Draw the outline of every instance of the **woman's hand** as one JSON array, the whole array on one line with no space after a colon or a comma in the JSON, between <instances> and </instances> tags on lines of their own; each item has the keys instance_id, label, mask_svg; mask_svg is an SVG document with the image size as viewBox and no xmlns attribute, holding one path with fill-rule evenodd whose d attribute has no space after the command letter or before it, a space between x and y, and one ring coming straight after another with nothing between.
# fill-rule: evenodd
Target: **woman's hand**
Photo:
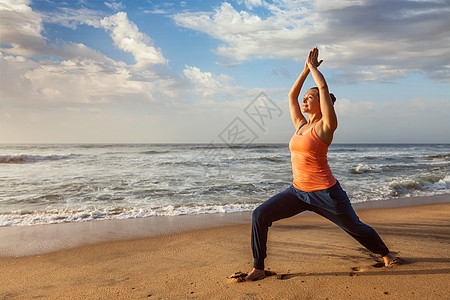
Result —
<instances>
[{"instance_id":1,"label":"woman's hand","mask_svg":"<svg viewBox=\"0 0 450 300\"><path fill-rule=\"evenodd\" d=\"M323 61L323 60L318 61L319 51L317 47L315 47L310 51L306 60L305 68L308 67L308 69L314 68L318 68Z\"/></svg>"}]
</instances>

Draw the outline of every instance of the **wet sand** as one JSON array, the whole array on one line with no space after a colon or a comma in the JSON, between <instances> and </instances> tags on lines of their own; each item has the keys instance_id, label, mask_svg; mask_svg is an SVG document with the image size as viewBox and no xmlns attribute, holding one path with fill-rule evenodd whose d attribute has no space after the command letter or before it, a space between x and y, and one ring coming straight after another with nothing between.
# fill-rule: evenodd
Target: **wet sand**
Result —
<instances>
[{"instance_id":1,"label":"wet sand","mask_svg":"<svg viewBox=\"0 0 450 300\"><path fill-rule=\"evenodd\" d=\"M405 263L388 268L376 266L379 259L372 255L343 231L330 222L313 214L303 214L274 223L269 233L267 268L279 274L260 281L239 283L227 278L236 271L250 272L252 259L250 245L250 214L239 214L232 217L215 215L202 218L177 217L171 220L137 220L111 221L74 224L47 225L42 227L0 228L0 248L4 257L0 259L0 299L141 299L348 299L450 299L450 203L449 195L409 199L409 206L390 207L380 204L354 205L362 221L374 227L388 246ZM46 241L50 244L66 245L65 249L54 252L62 247L45 246ZM29 247L30 237L35 235L33 247ZM65 237L51 242L50 236ZM71 244L71 235L74 239L85 238Z\"/></svg>"}]
</instances>

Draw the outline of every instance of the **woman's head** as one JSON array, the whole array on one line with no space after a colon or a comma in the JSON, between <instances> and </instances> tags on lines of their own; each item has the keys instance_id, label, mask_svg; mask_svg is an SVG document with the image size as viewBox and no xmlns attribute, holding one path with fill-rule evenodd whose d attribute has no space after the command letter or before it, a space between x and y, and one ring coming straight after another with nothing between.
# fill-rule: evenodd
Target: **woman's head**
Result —
<instances>
[{"instance_id":1,"label":"woman's head","mask_svg":"<svg viewBox=\"0 0 450 300\"><path fill-rule=\"evenodd\" d=\"M320 110L320 100L319 91L318 87L314 87L310 89L305 93L302 103L302 112L305 113L312 113L319 112ZM335 96L331 93L330 94L331 99L333 103L333 105L336 100Z\"/></svg>"},{"instance_id":2,"label":"woman's head","mask_svg":"<svg viewBox=\"0 0 450 300\"><path fill-rule=\"evenodd\" d=\"M336 100L336 98L333 93L330 93L330 97L332 101L333 104L333 106ZM317 92L318 98L319 96L319 88L317 87L313 87L309 90L316 90Z\"/></svg>"}]
</instances>

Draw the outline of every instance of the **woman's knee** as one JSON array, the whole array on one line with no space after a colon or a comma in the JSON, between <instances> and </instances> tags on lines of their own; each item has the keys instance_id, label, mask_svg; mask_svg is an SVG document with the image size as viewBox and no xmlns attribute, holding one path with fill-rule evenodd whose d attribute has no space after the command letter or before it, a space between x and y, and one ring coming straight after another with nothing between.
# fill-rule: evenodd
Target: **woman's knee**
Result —
<instances>
[{"instance_id":1,"label":"woman's knee","mask_svg":"<svg viewBox=\"0 0 450 300\"><path fill-rule=\"evenodd\" d=\"M270 222L270 215L263 205L261 205L254 210L252 214L252 218L253 222L259 222L257 223L268 222L266 221Z\"/></svg>"},{"instance_id":2,"label":"woman's knee","mask_svg":"<svg viewBox=\"0 0 450 300\"><path fill-rule=\"evenodd\" d=\"M299 211L298 203L300 202L292 192L290 188L289 188L284 191L273 196L259 206L253 211L252 216L252 220L259 222L267 222L269 227L273 221L286 217L292 212L296 212Z\"/></svg>"},{"instance_id":3,"label":"woman's knee","mask_svg":"<svg viewBox=\"0 0 450 300\"><path fill-rule=\"evenodd\" d=\"M262 209L260 205L258 208L257 206L257 208L253 210L252 215L252 219L255 220L259 220L262 216L264 212L263 211L263 207Z\"/></svg>"}]
</instances>

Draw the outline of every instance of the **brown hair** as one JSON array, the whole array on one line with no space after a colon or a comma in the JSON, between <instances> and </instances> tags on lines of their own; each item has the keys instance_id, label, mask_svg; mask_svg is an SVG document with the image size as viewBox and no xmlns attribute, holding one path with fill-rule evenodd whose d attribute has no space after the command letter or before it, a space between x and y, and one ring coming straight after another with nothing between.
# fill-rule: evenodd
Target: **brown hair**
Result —
<instances>
[{"instance_id":1,"label":"brown hair","mask_svg":"<svg viewBox=\"0 0 450 300\"><path fill-rule=\"evenodd\" d=\"M330 93L330 97L332 101L333 104L333 106L336 100L336 98L333 93ZM317 87L311 87L313 88L309 88L312 89L317 90L319 93L319 88Z\"/></svg>"}]
</instances>

